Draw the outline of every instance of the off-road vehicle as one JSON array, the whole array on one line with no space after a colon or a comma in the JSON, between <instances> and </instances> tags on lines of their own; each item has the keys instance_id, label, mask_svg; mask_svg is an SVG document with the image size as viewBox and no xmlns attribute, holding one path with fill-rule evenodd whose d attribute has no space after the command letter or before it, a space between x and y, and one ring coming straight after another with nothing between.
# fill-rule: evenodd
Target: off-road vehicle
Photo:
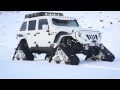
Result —
<instances>
[{"instance_id":1,"label":"off-road vehicle","mask_svg":"<svg viewBox=\"0 0 120 90\"><path fill-rule=\"evenodd\" d=\"M14 57L13 55L13 60L29 60L33 61L35 57L34 54L46 54L45 60L48 60L49 62L53 61L57 63L62 63L72 65L77 65L81 62L76 54L82 54L86 55L85 61L86 60L90 59L93 60L99 60L112 62L113 60L114 62L115 56L101 43L102 33L99 31L87 29L84 29L80 26L77 18L73 17L64 16L63 13L43 12L37 12L39 13L34 13L25 15L25 18L23 22L19 32L17 35L18 46L17 47L15 50Z\"/></svg>"}]
</instances>

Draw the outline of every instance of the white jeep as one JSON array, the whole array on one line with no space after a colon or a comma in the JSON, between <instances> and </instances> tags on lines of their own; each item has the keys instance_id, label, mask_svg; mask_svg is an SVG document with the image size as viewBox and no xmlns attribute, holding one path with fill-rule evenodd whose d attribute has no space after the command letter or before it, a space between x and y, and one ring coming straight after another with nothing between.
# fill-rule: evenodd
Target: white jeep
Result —
<instances>
[{"instance_id":1,"label":"white jeep","mask_svg":"<svg viewBox=\"0 0 120 90\"><path fill-rule=\"evenodd\" d=\"M25 15L25 18L18 34L17 35L18 45L15 51L15 53L13 57L13 60L17 59L18 60L22 59L23 60L29 60L33 61L34 59L34 54L38 54L45 53L46 55L45 59L49 60L49 62L53 61L57 63L62 63L72 65L77 65L81 62L80 61L76 54L82 54L86 55L86 56L85 60L92 59L90 60L95 60L110 61L110 62L114 61L115 57L114 56L101 42L101 32L99 31L90 30L84 29L80 26L77 19L73 17L68 17L63 15L63 13L59 13L43 12L38 12L40 13L36 13Z\"/></svg>"}]
</instances>

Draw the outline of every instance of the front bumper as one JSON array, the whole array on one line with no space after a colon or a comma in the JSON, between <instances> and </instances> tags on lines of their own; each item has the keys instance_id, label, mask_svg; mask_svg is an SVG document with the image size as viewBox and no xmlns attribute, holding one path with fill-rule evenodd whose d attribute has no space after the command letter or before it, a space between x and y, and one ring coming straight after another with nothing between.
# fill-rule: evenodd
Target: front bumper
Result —
<instances>
[{"instance_id":1,"label":"front bumper","mask_svg":"<svg viewBox=\"0 0 120 90\"><path fill-rule=\"evenodd\" d=\"M84 44L83 46L84 50L89 50L89 48L94 47L98 48L98 47L102 49L104 49L103 44L97 43L92 43L90 44Z\"/></svg>"}]
</instances>

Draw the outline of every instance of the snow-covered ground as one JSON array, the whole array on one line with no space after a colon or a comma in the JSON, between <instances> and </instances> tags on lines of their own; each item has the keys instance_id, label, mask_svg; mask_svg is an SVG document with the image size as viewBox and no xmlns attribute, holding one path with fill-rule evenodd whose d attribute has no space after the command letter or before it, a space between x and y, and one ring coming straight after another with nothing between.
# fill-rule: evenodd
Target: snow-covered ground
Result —
<instances>
[{"instance_id":1,"label":"snow-covered ground","mask_svg":"<svg viewBox=\"0 0 120 90\"><path fill-rule=\"evenodd\" d=\"M120 49L119 47L120 41L119 28L120 30L120 12L116 11L68 11L70 12L64 11L53 11L56 12L61 12L65 14L63 15L70 16L74 16L78 18L79 20L80 25L85 28L89 28L101 31L103 34L102 42L115 56L116 58L114 62L93 61L86 61L84 60L85 56L83 55L78 55L81 63L77 66L65 65L52 63L48 63L48 62L43 60L43 56L45 55L41 55L34 61L12 61L12 57L14 52L14 48L15 48L17 44L15 35L20 28L23 18L24 20L24 15L30 13L35 12L39 12L37 11L32 11L24 12L26 11L22 11L18 13L6 13L0 14L0 58L0 78L3 79L10 79L8 78L17 79L43 79L119 79L120 77L120 57L119 53Z\"/></svg>"}]
</instances>

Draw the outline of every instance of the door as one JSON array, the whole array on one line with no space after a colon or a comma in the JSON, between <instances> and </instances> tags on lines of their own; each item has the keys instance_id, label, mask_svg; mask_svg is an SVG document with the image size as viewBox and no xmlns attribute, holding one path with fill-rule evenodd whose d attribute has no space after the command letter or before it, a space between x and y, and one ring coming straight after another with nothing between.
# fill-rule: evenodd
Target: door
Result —
<instances>
[{"instance_id":1,"label":"door","mask_svg":"<svg viewBox=\"0 0 120 90\"><path fill-rule=\"evenodd\" d=\"M49 47L50 45L50 36L49 32L46 32L48 31L42 28L44 24L45 25L49 25L48 22L49 21L45 18L42 18L38 20L38 25L37 23L38 27L38 30L36 32L36 37L35 38L37 39L35 39L38 46L41 47Z\"/></svg>"},{"instance_id":2,"label":"door","mask_svg":"<svg viewBox=\"0 0 120 90\"><path fill-rule=\"evenodd\" d=\"M35 42L36 44L35 40L34 35L36 32L36 20L31 20L28 22L28 26L27 37L27 42L29 47L32 48L30 47L35 47L36 46Z\"/></svg>"}]
</instances>

